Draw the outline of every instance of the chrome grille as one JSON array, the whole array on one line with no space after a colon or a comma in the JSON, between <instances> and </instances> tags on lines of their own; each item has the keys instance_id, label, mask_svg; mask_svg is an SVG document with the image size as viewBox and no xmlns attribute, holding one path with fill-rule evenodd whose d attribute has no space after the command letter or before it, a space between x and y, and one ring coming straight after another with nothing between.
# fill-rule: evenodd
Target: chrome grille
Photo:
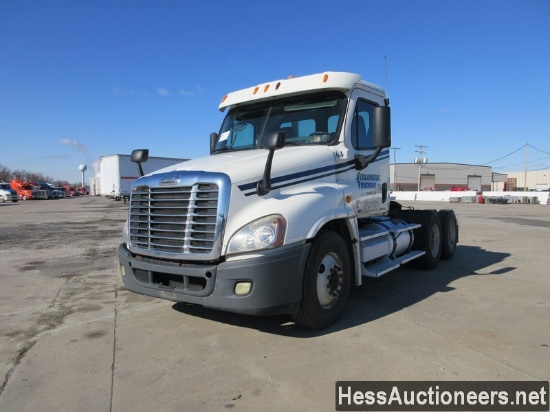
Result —
<instances>
[{"instance_id":1,"label":"chrome grille","mask_svg":"<svg viewBox=\"0 0 550 412\"><path fill-rule=\"evenodd\" d=\"M130 204L129 217L129 226L130 244L133 249L145 250L157 254L173 254L180 255L211 254L216 241L218 216L219 188L217 184L211 183L197 183L189 186L177 187L154 187L147 185L138 185L133 188Z\"/></svg>"}]
</instances>

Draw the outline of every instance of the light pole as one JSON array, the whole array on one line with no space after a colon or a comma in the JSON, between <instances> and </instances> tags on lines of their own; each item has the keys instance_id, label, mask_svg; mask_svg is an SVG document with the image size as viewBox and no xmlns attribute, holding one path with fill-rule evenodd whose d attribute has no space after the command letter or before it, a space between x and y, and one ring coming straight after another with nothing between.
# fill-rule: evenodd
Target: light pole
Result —
<instances>
[{"instance_id":1,"label":"light pole","mask_svg":"<svg viewBox=\"0 0 550 412\"><path fill-rule=\"evenodd\" d=\"M427 159L423 157L423 155L428 153L423 149L428 147L429 146L421 145L415 145L420 149L416 150L419 155L419 157L415 159L415 161L419 166L418 178L418 182L417 191L420 191L421 183L421 169L422 163L427 163Z\"/></svg>"},{"instance_id":2,"label":"light pole","mask_svg":"<svg viewBox=\"0 0 550 412\"><path fill-rule=\"evenodd\" d=\"M397 147L393 147L395 148L392 148L394 152L394 164L393 177L394 187L393 185L393 190L396 191L398 187L397 185L396 176L397 176L396 171L397 166L396 159L396 151L402 149Z\"/></svg>"}]
</instances>

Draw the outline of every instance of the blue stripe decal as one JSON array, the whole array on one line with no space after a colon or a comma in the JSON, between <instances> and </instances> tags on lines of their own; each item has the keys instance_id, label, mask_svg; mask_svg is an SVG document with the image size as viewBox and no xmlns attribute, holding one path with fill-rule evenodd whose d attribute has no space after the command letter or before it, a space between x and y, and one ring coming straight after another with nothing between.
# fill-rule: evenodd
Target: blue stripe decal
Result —
<instances>
[{"instance_id":1,"label":"blue stripe decal","mask_svg":"<svg viewBox=\"0 0 550 412\"><path fill-rule=\"evenodd\" d=\"M272 189L277 189L290 186L297 184L315 180L325 177L338 174L349 171L349 170L353 170L355 166L353 165L347 168L343 169L344 168L339 168L342 170L331 171L327 173L306 178L296 181L281 184L275 185L272 186ZM245 196L249 196L250 195L255 194L255 192L251 192L253 193L245 194Z\"/></svg>"},{"instance_id":2,"label":"blue stripe decal","mask_svg":"<svg viewBox=\"0 0 550 412\"><path fill-rule=\"evenodd\" d=\"M271 189L277 189L294 185L333 175L335 175L355 169L355 159L342 163L323 167L277 177L271 180L272 185ZM246 192L244 196L248 196L256 194L257 186L258 182L254 182L241 185L238 186L241 191ZM389 149L381 152L375 161L384 160L390 158ZM300 180L292 181L299 178Z\"/></svg>"},{"instance_id":3,"label":"blue stripe decal","mask_svg":"<svg viewBox=\"0 0 550 412\"><path fill-rule=\"evenodd\" d=\"M288 181L325 172L329 172L328 174L324 174L323 177L338 173L337 169L343 169L355 164L355 160L350 161L336 165L331 165L319 168L282 176L275 178L271 179L272 185L274 185ZM241 191L253 189L255 190L257 186L257 182L255 183L250 183L238 186Z\"/></svg>"}]
</instances>

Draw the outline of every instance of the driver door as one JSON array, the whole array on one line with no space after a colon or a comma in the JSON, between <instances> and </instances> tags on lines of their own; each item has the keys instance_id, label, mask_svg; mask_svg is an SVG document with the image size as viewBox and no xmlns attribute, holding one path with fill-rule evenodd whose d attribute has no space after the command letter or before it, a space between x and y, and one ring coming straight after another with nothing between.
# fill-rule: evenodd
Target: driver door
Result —
<instances>
[{"instance_id":1,"label":"driver door","mask_svg":"<svg viewBox=\"0 0 550 412\"><path fill-rule=\"evenodd\" d=\"M389 183L389 149L382 150L376 159L365 168L360 171L357 167L348 172L348 181L352 189L353 196L352 206L358 218L386 214L389 208L389 195L388 191ZM360 155L368 157L376 150L373 140L374 122L373 109L378 104L368 99L368 93L357 89L352 96L355 103L355 107L351 121L350 134L350 156Z\"/></svg>"}]
</instances>

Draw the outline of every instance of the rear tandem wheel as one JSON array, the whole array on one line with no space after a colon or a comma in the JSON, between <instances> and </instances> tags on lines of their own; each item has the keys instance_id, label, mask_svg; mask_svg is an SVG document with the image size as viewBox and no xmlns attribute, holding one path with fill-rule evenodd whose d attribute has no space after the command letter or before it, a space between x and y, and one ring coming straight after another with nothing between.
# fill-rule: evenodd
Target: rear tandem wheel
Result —
<instances>
[{"instance_id":1,"label":"rear tandem wheel","mask_svg":"<svg viewBox=\"0 0 550 412\"><path fill-rule=\"evenodd\" d=\"M405 209L398 212L397 217L409 223L420 223L422 226L414 231L414 241L412 247L413 250L421 250L425 252L425 255L411 262L415 266L425 269L433 269L438 265L442 252L442 240L443 232L441 222L438 213L434 210L409 210Z\"/></svg>"},{"instance_id":2,"label":"rear tandem wheel","mask_svg":"<svg viewBox=\"0 0 550 412\"><path fill-rule=\"evenodd\" d=\"M453 210L440 210L438 213L442 228L443 234L442 239L442 243L441 258L447 260L451 259L454 255L457 246L458 240L458 227L457 220L455 214Z\"/></svg>"}]
</instances>

